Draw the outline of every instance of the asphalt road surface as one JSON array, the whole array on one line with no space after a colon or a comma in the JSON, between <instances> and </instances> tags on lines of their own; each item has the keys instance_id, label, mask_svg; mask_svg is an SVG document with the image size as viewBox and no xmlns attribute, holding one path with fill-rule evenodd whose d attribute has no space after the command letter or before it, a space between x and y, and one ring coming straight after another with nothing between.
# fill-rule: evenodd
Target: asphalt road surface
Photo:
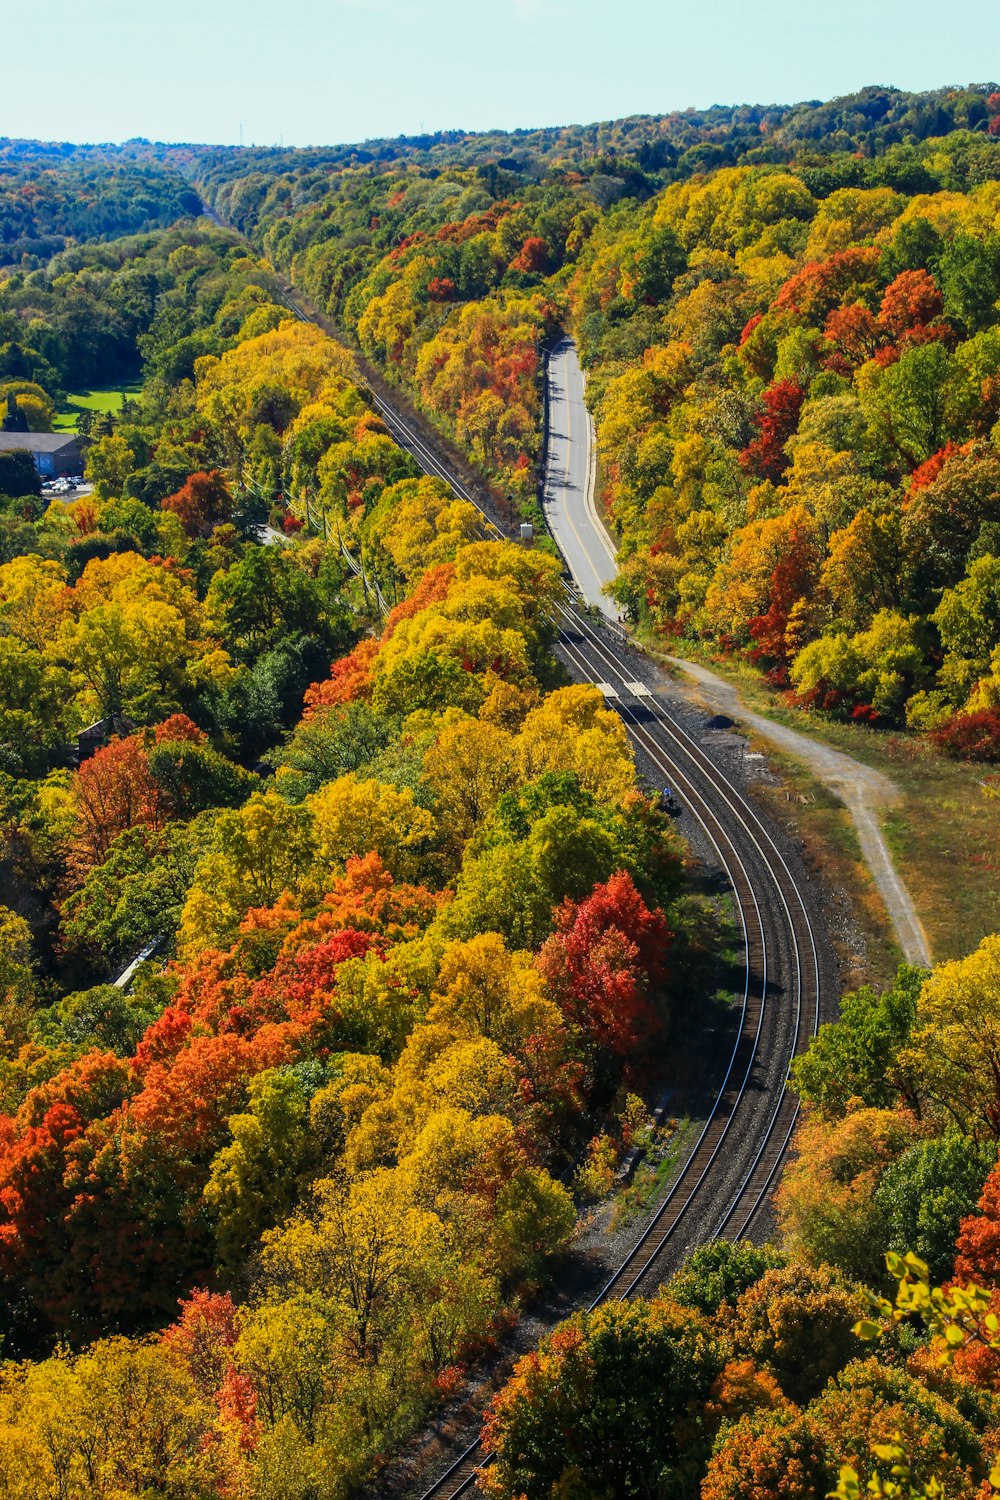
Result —
<instances>
[{"instance_id":1,"label":"asphalt road surface","mask_svg":"<svg viewBox=\"0 0 1000 1500\"><path fill-rule=\"evenodd\" d=\"M544 498L545 520L585 601L598 607L611 620L619 619L619 609L602 591L617 573L614 547L596 512L591 468L593 449L589 434L590 417L584 401L584 383L575 345L566 337L551 352L549 364L549 441Z\"/></svg>"}]
</instances>

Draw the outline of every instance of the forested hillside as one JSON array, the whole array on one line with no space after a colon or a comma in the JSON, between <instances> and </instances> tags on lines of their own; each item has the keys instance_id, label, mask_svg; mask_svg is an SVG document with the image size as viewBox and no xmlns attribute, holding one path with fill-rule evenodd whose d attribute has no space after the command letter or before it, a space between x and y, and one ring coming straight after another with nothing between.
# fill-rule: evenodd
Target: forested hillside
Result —
<instances>
[{"instance_id":1,"label":"forested hillside","mask_svg":"<svg viewBox=\"0 0 1000 1500\"><path fill-rule=\"evenodd\" d=\"M771 1219L775 1245L704 1244L663 1290L556 1322L545 1293L571 1294L598 1239L617 1256L680 1159L713 1069L732 1047L728 906L639 772L624 721L597 687L571 683L554 649L562 567L548 547L509 543L393 441L358 373L358 349L464 450L492 486L537 520L547 340L570 330L586 364L599 448L599 494L621 548L616 592L639 639L746 659L801 709L915 736L968 760L1000 760L1000 88L990 84L917 95L876 88L826 104L722 108L555 130L427 136L311 151L0 141L0 417L45 432L70 391L129 383L129 399L81 424L87 492L45 499L29 454L0 452L0 1494L11 1499L344 1500L378 1492L394 1460L455 1396L467 1421L479 1379L527 1308L552 1328L486 1410L484 1491L500 1500L859 1500L985 1500L1000 1488L1000 938L991 935L960 959L851 992L791 1069L801 1113ZM286 280L344 332L343 343L290 314ZM792 1000L769 963L760 977L767 1005Z\"/></svg>"},{"instance_id":2,"label":"forested hillside","mask_svg":"<svg viewBox=\"0 0 1000 1500\"><path fill-rule=\"evenodd\" d=\"M39 151L38 144L0 140L0 265L36 265L71 243L113 239L122 235L167 226L182 217L200 212L197 196L178 173L159 164L141 164L110 152L102 162L99 155Z\"/></svg>"},{"instance_id":3,"label":"forested hillside","mask_svg":"<svg viewBox=\"0 0 1000 1500\"><path fill-rule=\"evenodd\" d=\"M332 162L288 153L250 173L231 153L206 158L195 167L201 188L378 362L398 377L506 490L530 510L539 440L539 343L560 323L577 332L597 421L605 505L622 542L618 595L634 618L661 635L709 639L724 650L742 650L805 704L866 722L929 731L951 752L992 759L1000 742L1000 637L997 633L997 366L1000 353L1000 91L986 87L917 97L876 90L825 106L624 123L613 156L597 136L569 132L565 157L531 151L467 167L455 142L452 161L429 168L417 157Z\"/></svg>"},{"instance_id":4,"label":"forested hillside","mask_svg":"<svg viewBox=\"0 0 1000 1500\"><path fill-rule=\"evenodd\" d=\"M607 1172L645 1112L638 1097L672 1016L685 920L682 852L666 818L639 786L624 729L595 688L567 685L550 651L560 568L552 557L486 537L480 516L395 446L356 381L350 354L272 300L273 274L229 234L200 226L71 251L0 284L0 313L30 382L8 380L4 393L49 405L78 368L142 362L142 391L91 431L85 467L94 491L72 502L41 500L35 476L0 501L0 815L5 903L0 912L0 1279L3 1295L0 1464L8 1494L339 1495L354 1490L508 1327L576 1226L572 1169L598 1134ZM288 510L281 487L317 498L312 532ZM138 951L155 951L126 990L108 981Z\"/></svg>"}]
</instances>

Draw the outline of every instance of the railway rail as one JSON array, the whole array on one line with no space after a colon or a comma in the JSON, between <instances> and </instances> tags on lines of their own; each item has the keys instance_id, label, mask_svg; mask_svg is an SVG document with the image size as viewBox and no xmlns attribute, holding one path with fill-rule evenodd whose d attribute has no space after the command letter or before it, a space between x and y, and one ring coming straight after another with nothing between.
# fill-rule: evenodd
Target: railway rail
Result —
<instances>
[{"instance_id":1,"label":"railway rail","mask_svg":"<svg viewBox=\"0 0 1000 1500\"><path fill-rule=\"evenodd\" d=\"M604 687L608 704L620 714L635 745L652 766L675 789L711 847L733 893L744 952L744 980L738 1033L721 1086L692 1149L645 1229L591 1303L590 1308L648 1290L662 1277L667 1250L683 1238L686 1225L698 1214L694 1239L741 1238L751 1234L769 1199L796 1122L798 1105L785 1086L790 1059L806 1047L819 1025L822 987L821 956L807 900L786 856L752 805L727 779L695 739L642 682L630 649L569 601L559 610L557 648L574 675ZM426 468L483 512L475 496L401 415L373 393L375 404L391 432ZM421 1495L421 1500L455 1500L476 1490L478 1472L491 1460L478 1440L467 1447ZM484 513L483 534L497 536L497 529Z\"/></svg>"},{"instance_id":2,"label":"railway rail","mask_svg":"<svg viewBox=\"0 0 1000 1500\"><path fill-rule=\"evenodd\" d=\"M670 782L710 842L733 893L744 945L744 984L738 1033L721 1086L698 1136L671 1187L642 1232L587 1309L649 1291L662 1277L667 1250L683 1237L686 1223L698 1214L695 1239L747 1237L765 1206L794 1128L798 1105L784 1086L789 1060L806 1046L820 1021L821 957L807 903L784 854L750 804L727 781L696 741L662 706L642 691L630 662L604 640L604 632L570 608L564 608L558 646L580 677L609 686L609 677L616 685L612 699L637 747ZM467 1447L423 1493L420 1500L453 1500L476 1491L478 1474L491 1460L478 1440ZM769 1101L762 1117L761 1098Z\"/></svg>"},{"instance_id":3,"label":"railway rail","mask_svg":"<svg viewBox=\"0 0 1000 1500\"><path fill-rule=\"evenodd\" d=\"M805 1048L820 1023L824 969L807 897L785 853L750 802L727 778L695 738L642 681L640 659L605 623L597 625L572 603L568 593L557 620L557 649L572 673L603 688L608 705L619 713L638 752L680 795L684 808L698 825L732 891L744 955L738 1031L721 1085L691 1150L648 1223L587 1309L650 1290L690 1245L721 1237L738 1239L751 1234L768 1201L795 1125L799 1106L785 1086L790 1060ZM481 513L483 538L504 535L482 503L413 423L369 383L374 406L397 441L413 455L427 474L441 478ZM490 1457L478 1439L463 1450L421 1494L420 1500L452 1500L472 1494ZM305 321L325 321L307 314L286 294L288 308Z\"/></svg>"}]
</instances>

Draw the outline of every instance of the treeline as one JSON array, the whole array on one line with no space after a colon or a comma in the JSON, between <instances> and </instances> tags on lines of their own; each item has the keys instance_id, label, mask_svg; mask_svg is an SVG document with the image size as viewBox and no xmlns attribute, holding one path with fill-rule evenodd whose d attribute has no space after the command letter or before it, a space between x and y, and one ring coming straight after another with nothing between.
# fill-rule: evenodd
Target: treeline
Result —
<instances>
[{"instance_id":1,"label":"treeline","mask_svg":"<svg viewBox=\"0 0 1000 1500\"><path fill-rule=\"evenodd\" d=\"M144 376L141 392L93 438L86 460L94 494L66 503L15 492L0 499L0 866L6 903L0 910L0 1465L9 1494L344 1495L356 1489L510 1325L576 1227L574 1165L596 1138L603 1160L626 1145L645 1111L636 1097L681 1005L672 969L685 920L681 855L666 818L640 788L623 726L592 687L567 687L550 649L561 576L554 558L486 537L482 518L395 446L356 381L350 354L272 299L273 275L228 233L194 227L65 254L49 271L9 279L3 295L23 350L73 349L77 298L129 328ZM128 991L108 982L116 966L151 947Z\"/></svg>"},{"instance_id":2,"label":"treeline","mask_svg":"<svg viewBox=\"0 0 1000 1500\"><path fill-rule=\"evenodd\" d=\"M695 1252L659 1298L603 1308L562 1325L519 1367L486 1416L486 1443L496 1460L483 1483L496 1500L538 1500L565 1492L582 1496L699 1495L702 1500L813 1500L866 1493L979 1500L994 1494L1000 1423L996 1314L1000 1306L1000 1168L996 1165L1000 1106L994 1063L1000 1012L1000 939L991 936L970 956L925 974L905 967L883 994L866 989L845 997L842 1021L824 1027L792 1074L806 1111L777 1201L782 1250L716 1242ZM893 1294L901 1271L906 1278L898 1315L884 1320L876 1299ZM853 1469L858 1488L837 1487L845 1465ZM949 1283L948 1297L931 1298L927 1284ZM886 1252L911 1261L886 1271Z\"/></svg>"},{"instance_id":3,"label":"treeline","mask_svg":"<svg viewBox=\"0 0 1000 1500\"><path fill-rule=\"evenodd\" d=\"M448 131L321 148L213 147L179 148L210 182L228 179L236 166L272 177L305 172L331 174L347 169L381 169L394 164L434 171L462 167L508 170L536 179L553 168L568 167L589 173L622 171L648 174L661 184L741 161L782 162L849 152L871 157L957 131L988 134L998 112L989 102L998 85L987 83L914 93L875 85L827 102L722 105L552 128L478 132ZM157 151L170 162L174 148L152 148L144 141L121 148L141 154Z\"/></svg>"}]
</instances>

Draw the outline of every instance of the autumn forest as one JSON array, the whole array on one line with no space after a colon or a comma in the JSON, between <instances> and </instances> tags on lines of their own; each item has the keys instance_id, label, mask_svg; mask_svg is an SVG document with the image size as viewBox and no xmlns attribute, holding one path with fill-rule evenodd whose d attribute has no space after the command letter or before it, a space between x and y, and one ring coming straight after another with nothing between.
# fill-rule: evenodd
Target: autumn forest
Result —
<instances>
[{"instance_id":1,"label":"autumn forest","mask_svg":"<svg viewBox=\"0 0 1000 1500\"><path fill-rule=\"evenodd\" d=\"M474 1449L475 1492L501 1500L858 1500L861 1495L987 1500L1000 1484L1000 85L917 94L875 87L828 103L693 110L555 130L421 135L313 150L0 140L0 1500L345 1500L450 1494L448 1467ZM839 796L816 791L763 739L684 693L670 658L716 673L771 723L901 781L873 819L876 844L931 942L915 957ZM593 520L616 559L606 622L551 536L550 354L572 339L585 375ZM751 1107L753 1210L738 1236L718 1227L733 1194L722 1119ZM683 1199L688 1219L624 1296L606 1278ZM757 1057L736 1095L757 981L788 1055ZM808 932L816 993L783 951L767 925L781 901L794 944ZM936 886L913 848L939 838L955 823ZM43 464L63 438L80 456L60 489ZM711 785L686 771L695 739ZM610 666L585 672L588 641Z\"/></svg>"}]
</instances>

